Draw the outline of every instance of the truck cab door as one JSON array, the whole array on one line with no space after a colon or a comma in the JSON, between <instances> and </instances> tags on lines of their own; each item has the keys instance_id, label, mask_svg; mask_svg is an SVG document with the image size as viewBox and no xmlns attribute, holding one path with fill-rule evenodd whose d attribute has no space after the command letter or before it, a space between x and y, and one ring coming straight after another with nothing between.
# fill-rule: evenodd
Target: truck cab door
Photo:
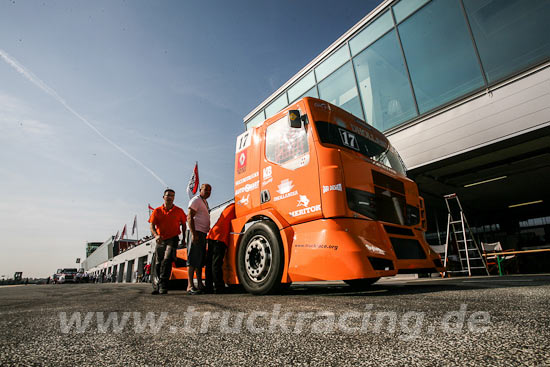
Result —
<instances>
[{"instance_id":1,"label":"truck cab door","mask_svg":"<svg viewBox=\"0 0 550 367\"><path fill-rule=\"evenodd\" d=\"M262 128L263 137L261 146L260 173L261 209L273 208L290 224L300 223L322 217L317 156L313 142L310 126L302 121L297 126L294 120L295 127L291 126L291 119L292 113L299 114L299 111L283 111Z\"/></svg>"}]
</instances>

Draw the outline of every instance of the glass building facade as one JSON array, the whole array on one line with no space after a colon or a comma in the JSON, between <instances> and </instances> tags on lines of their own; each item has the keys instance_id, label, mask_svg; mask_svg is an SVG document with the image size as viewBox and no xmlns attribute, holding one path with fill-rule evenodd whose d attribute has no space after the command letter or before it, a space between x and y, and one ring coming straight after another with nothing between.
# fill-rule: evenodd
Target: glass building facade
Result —
<instances>
[{"instance_id":1,"label":"glass building facade","mask_svg":"<svg viewBox=\"0 0 550 367\"><path fill-rule=\"evenodd\" d=\"M491 87L511 77L550 60L550 0L402 0L389 3L377 16L345 38L337 48L306 71L301 77L286 88L245 121L247 128L254 127L303 96L319 97L345 109L383 132L416 119L468 96Z\"/></svg>"}]
</instances>

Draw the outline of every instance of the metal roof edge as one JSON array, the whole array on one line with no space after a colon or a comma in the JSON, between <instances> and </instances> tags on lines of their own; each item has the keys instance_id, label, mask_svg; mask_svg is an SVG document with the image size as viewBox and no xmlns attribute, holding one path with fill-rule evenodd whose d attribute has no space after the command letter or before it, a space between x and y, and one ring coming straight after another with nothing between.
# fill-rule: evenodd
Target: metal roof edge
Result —
<instances>
[{"instance_id":1,"label":"metal roof edge","mask_svg":"<svg viewBox=\"0 0 550 367\"><path fill-rule=\"evenodd\" d=\"M299 79L332 52L355 34L366 24L377 16L390 5L394 0L384 0L369 13L334 42L320 54L316 57L267 98L243 118L243 122L245 122L267 106L267 104L280 94L287 88Z\"/></svg>"}]
</instances>

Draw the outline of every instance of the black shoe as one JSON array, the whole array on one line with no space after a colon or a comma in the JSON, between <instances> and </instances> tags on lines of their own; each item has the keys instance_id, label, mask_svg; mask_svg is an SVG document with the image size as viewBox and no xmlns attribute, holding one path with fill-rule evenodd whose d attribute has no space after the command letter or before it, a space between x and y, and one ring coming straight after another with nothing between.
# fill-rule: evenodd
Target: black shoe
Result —
<instances>
[{"instance_id":1,"label":"black shoe","mask_svg":"<svg viewBox=\"0 0 550 367\"><path fill-rule=\"evenodd\" d=\"M158 295L159 294L159 290L156 289L152 291L151 294L154 295Z\"/></svg>"},{"instance_id":2,"label":"black shoe","mask_svg":"<svg viewBox=\"0 0 550 367\"><path fill-rule=\"evenodd\" d=\"M167 289L163 288L160 288L159 293L162 294L166 294L168 293Z\"/></svg>"},{"instance_id":3,"label":"black shoe","mask_svg":"<svg viewBox=\"0 0 550 367\"><path fill-rule=\"evenodd\" d=\"M214 286L214 293L217 294L222 294L227 292L227 289L225 288L225 284L222 283L222 284Z\"/></svg>"}]
</instances>

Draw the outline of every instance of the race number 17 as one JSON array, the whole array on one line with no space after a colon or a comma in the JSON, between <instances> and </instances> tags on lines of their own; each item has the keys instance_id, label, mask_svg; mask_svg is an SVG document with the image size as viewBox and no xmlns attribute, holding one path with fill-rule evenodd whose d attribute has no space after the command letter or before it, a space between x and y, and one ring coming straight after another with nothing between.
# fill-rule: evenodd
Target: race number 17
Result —
<instances>
[{"instance_id":1,"label":"race number 17","mask_svg":"<svg viewBox=\"0 0 550 367\"><path fill-rule=\"evenodd\" d=\"M249 136L251 135L250 131L246 131L237 138L236 149L236 153L237 153L243 150L249 146L250 144L251 137Z\"/></svg>"},{"instance_id":2,"label":"race number 17","mask_svg":"<svg viewBox=\"0 0 550 367\"><path fill-rule=\"evenodd\" d=\"M359 148L357 140L355 134L352 133L345 130L339 129L340 134L343 145L351 148L357 150L359 150Z\"/></svg>"}]
</instances>

